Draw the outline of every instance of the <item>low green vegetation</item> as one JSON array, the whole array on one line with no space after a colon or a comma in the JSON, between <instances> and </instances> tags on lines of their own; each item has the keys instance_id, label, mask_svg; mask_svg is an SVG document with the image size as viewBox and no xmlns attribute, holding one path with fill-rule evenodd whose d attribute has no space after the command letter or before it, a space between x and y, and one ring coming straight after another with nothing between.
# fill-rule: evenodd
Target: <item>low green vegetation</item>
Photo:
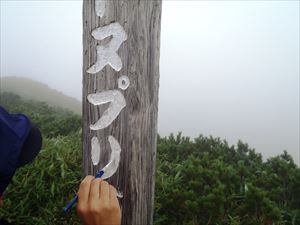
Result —
<instances>
[{"instance_id":1,"label":"low green vegetation","mask_svg":"<svg viewBox=\"0 0 300 225\"><path fill-rule=\"evenodd\" d=\"M0 104L5 107L12 112L20 112L26 114L33 122L36 125L40 128L44 137L50 138L60 136L67 136L74 131L80 129L81 125L81 117L68 110L57 107L47 105L47 103L43 102L38 102L30 100L23 100L20 96L11 93L3 92L0 96Z\"/></svg>"},{"instance_id":2,"label":"low green vegetation","mask_svg":"<svg viewBox=\"0 0 300 225\"><path fill-rule=\"evenodd\" d=\"M286 152L279 156L271 158L264 162L261 156L244 143L238 142L236 146L229 146L227 142L218 138L200 136L193 140L180 134L167 137L158 137L154 225L206 225L210 224L239 225L300 225L300 170L295 164L290 155ZM17 171L15 176L5 195L5 208L0 209L0 217L19 224L35 225L64 224L80 224L74 210L66 216L62 211L62 207L76 194L81 177L81 121L80 117L68 111L57 108L51 107L44 103L25 100L16 95L8 93L3 93L0 100L0 104L14 112L21 112L27 114L37 126L41 128L44 138L43 148L35 162Z\"/></svg>"},{"instance_id":3,"label":"low green vegetation","mask_svg":"<svg viewBox=\"0 0 300 225\"><path fill-rule=\"evenodd\" d=\"M43 136L43 147L36 160L32 163L18 170L15 175L5 194L4 201L5 208L0 209L0 217L17 224L36 225L45 225L56 224L61 225L80 224L77 216L74 210L67 215L63 213L62 209L68 201L74 197L78 189L82 174L81 166L82 160L80 149L81 149L81 118L70 111L48 106L47 103L24 100L15 94L5 93L1 93L0 104L12 112L21 112L29 116L35 125L41 129Z\"/></svg>"},{"instance_id":4,"label":"low green vegetation","mask_svg":"<svg viewBox=\"0 0 300 225\"><path fill-rule=\"evenodd\" d=\"M192 141L178 133L176 137L172 135L168 137L158 139L158 146L155 203L155 225L170 224L202 225L211 224L252 225L284 224L289 225L300 225L300 171L286 151L281 155L263 162L261 155L257 153L246 144L238 141L237 146L229 146L227 142L217 138L200 136Z\"/></svg>"}]
</instances>

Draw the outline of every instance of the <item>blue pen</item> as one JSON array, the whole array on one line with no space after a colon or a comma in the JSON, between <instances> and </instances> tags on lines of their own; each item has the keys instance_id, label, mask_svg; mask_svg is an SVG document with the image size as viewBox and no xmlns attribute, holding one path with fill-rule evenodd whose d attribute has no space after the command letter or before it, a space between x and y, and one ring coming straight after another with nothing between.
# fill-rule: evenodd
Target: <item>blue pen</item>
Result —
<instances>
[{"instance_id":1,"label":"blue pen","mask_svg":"<svg viewBox=\"0 0 300 225\"><path fill-rule=\"evenodd\" d=\"M67 207L64 207L63 211L66 213L71 209L73 205L77 203L78 199L78 198L77 194L66 206ZM98 172L97 173L95 177L97 178L101 178L106 170L107 170L107 167L108 169L111 164L112 166L112 161L106 165L103 169Z\"/></svg>"}]
</instances>

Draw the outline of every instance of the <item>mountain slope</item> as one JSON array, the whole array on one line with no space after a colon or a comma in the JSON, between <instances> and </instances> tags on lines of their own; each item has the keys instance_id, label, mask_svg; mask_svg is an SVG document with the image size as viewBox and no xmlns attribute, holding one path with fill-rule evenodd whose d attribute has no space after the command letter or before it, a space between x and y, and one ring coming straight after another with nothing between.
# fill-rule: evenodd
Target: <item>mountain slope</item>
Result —
<instances>
[{"instance_id":1,"label":"mountain slope","mask_svg":"<svg viewBox=\"0 0 300 225\"><path fill-rule=\"evenodd\" d=\"M20 77L2 77L0 80L0 84L1 92L11 92L16 94L26 99L32 99L38 101L46 102L48 104L52 106L56 106L64 108L72 111L78 114L82 114L82 106L81 102L74 98L66 95L61 92L57 91L42 83L32 80L28 78Z\"/></svg>"}]
</instances>

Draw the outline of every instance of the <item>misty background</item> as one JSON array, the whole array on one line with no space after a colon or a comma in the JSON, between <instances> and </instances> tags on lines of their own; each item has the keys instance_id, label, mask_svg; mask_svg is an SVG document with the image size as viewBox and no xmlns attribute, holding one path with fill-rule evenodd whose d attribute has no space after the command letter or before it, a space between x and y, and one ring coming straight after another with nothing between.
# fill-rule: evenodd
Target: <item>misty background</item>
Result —
<instances>
[{"instance_id":1,"label":"misty background","mask_svg":"<svg viewBox=\"0 0 300 225\"><path fill-rule=\"evenodd\" d=\"M299 165L299 1L184 1L163 1L161 36L161 50L158 130L161 135L166 135L180 131L186 136L211 135L225 139L231 144L235 144L239 139L247 143L266 158L281 154L285 148ZM1 0L1 69L0 74L2 78L8 76L27 77L46 84L51 87L81 101L82 82L82 1L7 1Z\"/></svg>"}]
</instances>

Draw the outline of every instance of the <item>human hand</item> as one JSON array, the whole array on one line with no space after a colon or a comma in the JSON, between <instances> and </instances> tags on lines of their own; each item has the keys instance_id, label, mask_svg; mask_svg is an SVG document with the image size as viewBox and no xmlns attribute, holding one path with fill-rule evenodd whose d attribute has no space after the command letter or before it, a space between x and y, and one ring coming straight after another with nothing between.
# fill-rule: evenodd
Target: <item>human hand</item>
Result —
<instances>
[{"instance_id":1,"label":"human hand","mask_svg":"<svg viewBox=\"0 0 300 225\"><path fill-rule=\"evenodd\" d=\"M120 225L121 221L121 212L119 204L117 197L117 192L115 188L107 183L107 182L97 178L96 179L92 176L87 176L81 183L78 193L78 197L77 212L80 218L84 225Z\"/></svg>"}]
</instances>

